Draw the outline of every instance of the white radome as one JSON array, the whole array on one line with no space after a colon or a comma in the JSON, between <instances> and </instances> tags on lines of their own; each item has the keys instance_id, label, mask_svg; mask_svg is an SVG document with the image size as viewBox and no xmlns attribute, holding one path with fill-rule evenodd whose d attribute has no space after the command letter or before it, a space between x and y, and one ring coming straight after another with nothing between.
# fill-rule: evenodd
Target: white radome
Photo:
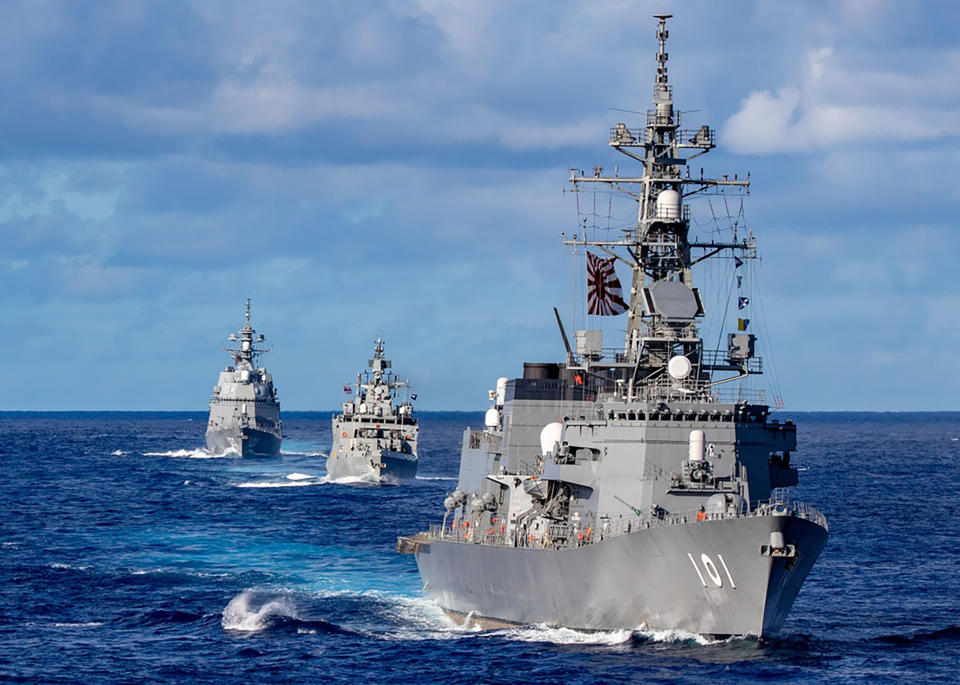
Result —
<instances>
[{"instance_id":1,"label":"white radome","mask_svg":"<svg viewBox=\"0 0 960 685\"><path fill-rule=\"evenodd\" d=\"M670 376L676 380L681 380L688 377L692 369L692 365L690 361L686 356L678 355L671 358L668 363L668 372Z\"/></svg>"}]
</instances>

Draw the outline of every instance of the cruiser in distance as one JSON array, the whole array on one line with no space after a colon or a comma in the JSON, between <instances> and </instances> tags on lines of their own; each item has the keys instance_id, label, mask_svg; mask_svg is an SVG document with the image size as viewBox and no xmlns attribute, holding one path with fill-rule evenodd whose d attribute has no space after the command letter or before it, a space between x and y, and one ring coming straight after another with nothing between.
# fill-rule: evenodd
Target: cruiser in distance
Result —
<instances>
[{"instance_id":1,"label":"cruiser in distance","mask_svg":"<svg viewBox=\"0 0 960 685\"><path fill-rule=\"evenodd\" d=\"M231 355L233 363L222 370L210 401L210 410L206 435L207 450L215 454L234 453L242 457L276 457L280 451L282 432L279 402L271 374L257 365L259 356L267 351L257 347L266 338L251 327L250 298L246 301L245 324L239 331L230 335L229 340L239 346L223 349Z\"/></svg>"}]
</instances>

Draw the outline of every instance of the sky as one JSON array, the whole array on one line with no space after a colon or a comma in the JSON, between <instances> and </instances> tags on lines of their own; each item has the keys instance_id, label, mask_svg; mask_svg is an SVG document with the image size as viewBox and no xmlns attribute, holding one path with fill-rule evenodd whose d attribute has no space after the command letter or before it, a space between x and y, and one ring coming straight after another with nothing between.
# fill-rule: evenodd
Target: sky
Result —
<instances>
[{"instance_id":1,"label":"sky","mask_svg":"<svg viewBox=\"0 0 960 685\"><path fill-rule=\"evenodd\" d=\"M717 130L718 149L695 161L709 175L752 173L741 225L753 227L763 258L744 269L760 351L788 410L947 410L960 408L960 294L958 218L960 214L960 5L953 2L834 1L538 2L411 0L372 2L67 2L10 0L0 5L0 310L4 326L2 410L203 410L226 356L219 348L242 323L245 297L253 298L254 324L273 346L264 363L274 375L283 409L334 409L382 332L395 369L412 380L421 410L483 410L498 376L520 376L523 361L560 360L563 353L551 307L558 306L569 328L602 327L609 347L623 334L624 318L582 320L581 267L561 241L580 227L578 209L599 206L590 228L612 226L627 216L608 197L569 193L569 168L633 168L606 145L609 126L636 123L649 106L654 75L655 12L670 12L669 75L687 129L707 123ZM740 200L695 201L694 230L707 235ZM735 326L736 312L718 304L708 307L710 337ZM727 291L731 273L703 273L701 287Z\"/></svg>"}]
</instances>

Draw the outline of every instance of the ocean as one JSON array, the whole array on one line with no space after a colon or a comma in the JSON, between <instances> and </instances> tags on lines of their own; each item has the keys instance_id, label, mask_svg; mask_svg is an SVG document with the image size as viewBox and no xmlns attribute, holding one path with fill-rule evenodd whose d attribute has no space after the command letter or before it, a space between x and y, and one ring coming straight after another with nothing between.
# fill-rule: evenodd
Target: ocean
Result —
<instances>
[{"instance_id":1,"label":"ocean","mask_svg":"<svg viewBox=\"0 0 960 685\"><path fill-rule=\"evenodd\" d=\"M483 413L422 413L420 478L405 486L327 483L321 453L330 448L330 413L284 413L284 454L276 459L211 458L202 450L206 413L2 413L0 424L0 680L19 682L316 682L569 683L787 681L869 682L960 679L960 554L957 485L960 481L960 413L875 414L871 413L779 414L799 423L801 481L794 494L826 512L831 538L799 597L781 635L762 644L742 639L711 641L689 634L635 631L589 633L535 626L493 631L458 630L422 595L413 557L395 554L396 535L414 533L442 519L442 497L455 487L461 432L466 425L482 426Z\"/></svg>"}]
</instances>

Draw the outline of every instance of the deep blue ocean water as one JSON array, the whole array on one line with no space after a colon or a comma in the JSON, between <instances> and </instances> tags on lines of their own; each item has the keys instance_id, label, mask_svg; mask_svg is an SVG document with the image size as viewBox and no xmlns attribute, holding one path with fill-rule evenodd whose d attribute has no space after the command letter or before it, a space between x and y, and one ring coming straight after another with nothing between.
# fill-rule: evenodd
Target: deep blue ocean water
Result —
<instances>
[{"instance_id":1,"label":"deep blue ocean water","mask_svg":"<svg viewBox=\"0 0 960 685\"><path fill-rule=\"evenodd\" d=\"M482 424L482 414L422 414L420 479L404 487L325 483L322 456L330 444L329 413L285 413L284 455L271 461L202 457L205 413L27 414L0 415L0 680L36 682L223 682L331 681L482 683L536 682L581 683L652 681L660 682L958 680L960 657L960 501L960 413L908 414L799 414L801 482L795 494L826 511L831 525L830 541L799 597L782 635L762 645L746 640L707 642L694 636L620 632L587 634L538 627L482 632L458 631L421 595L414 559L394 553L396 535L415 532L441 519L443 495L454 488L461 429Z\"/></svg>"}]
</instances>

